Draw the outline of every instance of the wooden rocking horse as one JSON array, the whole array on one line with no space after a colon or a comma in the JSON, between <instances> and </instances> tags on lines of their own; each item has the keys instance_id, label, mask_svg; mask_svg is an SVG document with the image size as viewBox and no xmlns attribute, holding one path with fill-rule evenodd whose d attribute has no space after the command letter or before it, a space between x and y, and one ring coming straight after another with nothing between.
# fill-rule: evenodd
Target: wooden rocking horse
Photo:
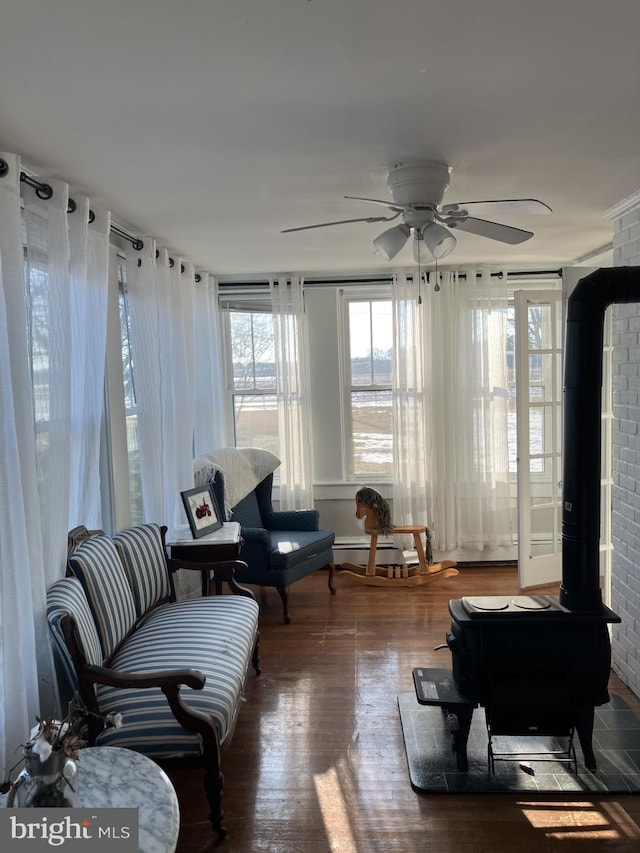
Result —
<instances>
[{"instance_id":1,"label":"wooden rocking horse","mask_svg":"<svg viewBox=\"0 0 640 853\"><path fill-rule=\"evenodd\" d=\"M458 574L455 562L449 560L433 563L430 534L426 525L413 525L395 526L392 522L389 504L378 492L366 486L357 491L355 498L357 519L365 519L364 530L371 537L368 562L366 566L349 563L342 564L341 574L346 574L354 580L367 585L381 586L390 585L405 586L422 585L436 576L450 577ZM398 565L380 566L376 565L377 544L379 535L412 534L418 561L418 566ZM424 534L426 541L426 549L421 539Z\"/></svg>"}]
</instances>

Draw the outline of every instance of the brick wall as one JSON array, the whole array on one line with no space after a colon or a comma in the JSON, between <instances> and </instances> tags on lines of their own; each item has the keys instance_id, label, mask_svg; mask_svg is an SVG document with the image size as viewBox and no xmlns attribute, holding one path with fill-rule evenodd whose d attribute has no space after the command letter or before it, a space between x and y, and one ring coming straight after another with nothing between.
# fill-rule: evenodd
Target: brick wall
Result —
<instances>
[{"instance_id":1,"label":"brick wall","mask_svg":"<svg viewBox=\"0 0 640 853\"><path fill-rule=\"evenodd\" d=\"M631 304L613 306L613 454L612 528L613 548L612 581L612 608L622 619L621 625L613 625L613 668L636 694L640 696L640 305ZM640 266L640 194L636 194L608 213L614 224L613 258L615 266Z\"/></svg>"}]
</instances>

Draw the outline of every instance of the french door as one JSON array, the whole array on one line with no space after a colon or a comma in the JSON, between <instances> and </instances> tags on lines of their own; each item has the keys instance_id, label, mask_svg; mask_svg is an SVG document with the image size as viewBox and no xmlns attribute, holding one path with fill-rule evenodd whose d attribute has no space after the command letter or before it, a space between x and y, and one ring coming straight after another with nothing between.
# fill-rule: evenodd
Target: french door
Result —
<instances>
[{"instance_id":1,"label":"french door","mask_svg":"<svg viewBox=\"0 0 640 853\"><path fill-rule=\"evenodd\" d=\"M515 295L516 389L517 427L518 531L518 554L519 586L524 588L560 581L562 572L562 447L562 348L563 306L561 293L546 291L517 291Z\"/></svg>"},{"instance_id":2,"label":"french door","mask_svg":"<svg viewBox=\"0 0 640 853\"><path fill-rule=\"evenodd\" d=\"M562 354L564 311L561 294L552 292L520 291L515 294L517 444L518 462L518 551L519 585L523 588L559 581L562 574L562 481L562 397L563 361ZM612 351L611 310L605 314L602 389L600 569L605 603L610 604L612 547L611 536L611 494L613 481L611 441L612 425Z\"/></svg>"}]
</instances>

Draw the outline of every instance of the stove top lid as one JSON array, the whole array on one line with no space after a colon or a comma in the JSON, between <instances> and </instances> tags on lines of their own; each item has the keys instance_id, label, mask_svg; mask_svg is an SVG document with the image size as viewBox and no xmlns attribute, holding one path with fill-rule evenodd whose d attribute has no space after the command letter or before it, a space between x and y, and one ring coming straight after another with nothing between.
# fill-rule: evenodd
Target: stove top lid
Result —
<instances>
[{"instance_id":1,"label":"stove top lid","mask_svg":"<svg viewBox=\"0 0 640 853\"><path fill-rule=\"evenodd\" d=\"M469 616L479 618L483 615L498 615L502 613L513 615L519 612L525 613L542 612L563 612L564 610L557 600L547 596L539 595L523 595L521 596L495 596L465 597L461 599L464 610Z\"/></svg>"},{"instance_id":2,"label":"stove top lid","mask_svg":"<svg viewBox=\"0 0 640 853\"><path fill-rule=\"evenodd\" d=\"M541 610L546 610L551 608L551 600L544 596L519 596L512 599L512 604L517 608L530 611Z\"/></svg>"},{"instance_id":3,"label":"stove top lid","mask_svg":"<svg viewBox=\"0 0 640 853\"><path fill-rule=\"evenodd\" d=\"M494 612L508 609L511 601L510 597L503 597L488 596L484 597L463 597L462 600L465 610L469 613L476 611L489 611Z\"/></svg>"}]
</instances>

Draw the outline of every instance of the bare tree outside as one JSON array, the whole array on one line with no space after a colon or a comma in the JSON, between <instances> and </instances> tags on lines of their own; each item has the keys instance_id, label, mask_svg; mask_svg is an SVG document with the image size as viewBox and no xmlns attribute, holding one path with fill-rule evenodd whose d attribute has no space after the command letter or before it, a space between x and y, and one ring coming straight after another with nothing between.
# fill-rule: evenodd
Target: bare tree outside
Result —
<instances>
[{"instance_id":1,"label":"bare tree outside","mask_svg":"<svg viewBox=\"0 0 640 853\"><path fill-rule=\"evenodd\" d=\"M393 468L392 400L392 327L391 300L354 300L349 303L349 335L350 357L352 453L353 474L357 476L372 475L391 476Z\"/></svg>"},{"instance_id":2,"label":"bare tree outside","mask_svg":"<svg viewBox=\"0 0 640 853\"><path fill-rule=\"evenodd\" d=\"M126 430L129 483L130 507L133 524L142 523L143 518L142 509L142 489L138 432L138 421L135 382L135 365L132 340L130 315L126 289L126 273L124 263L118 263L119 285L119 306L121 341L121 349L126 421Z\"/></svg>"},{"instance_id":3,"label":"bare tree outside","mask_svg":"<svg viewBox=\"0 0 640 853\"><path fill-rule=\"evenodd\" d=\"M231 348L233 367L233 382L234 390L245 390L263 388L275 389L275 367L273 321L272 314L231 312Z\"/></svg>"},{"instance_id":4,"label":"bare tree outside","mask_svg":"<svg viewBox=\"0 0 640 853\"><path fill-rule=\"evenodd\" d=\"M235 312L230 313L231 349L233 372L233 393L235 440L236 446L243 447L253 446L267 449L275 453L279 452L273 319L271 313L247 312Z\"/></svg>"}]
</instances>

